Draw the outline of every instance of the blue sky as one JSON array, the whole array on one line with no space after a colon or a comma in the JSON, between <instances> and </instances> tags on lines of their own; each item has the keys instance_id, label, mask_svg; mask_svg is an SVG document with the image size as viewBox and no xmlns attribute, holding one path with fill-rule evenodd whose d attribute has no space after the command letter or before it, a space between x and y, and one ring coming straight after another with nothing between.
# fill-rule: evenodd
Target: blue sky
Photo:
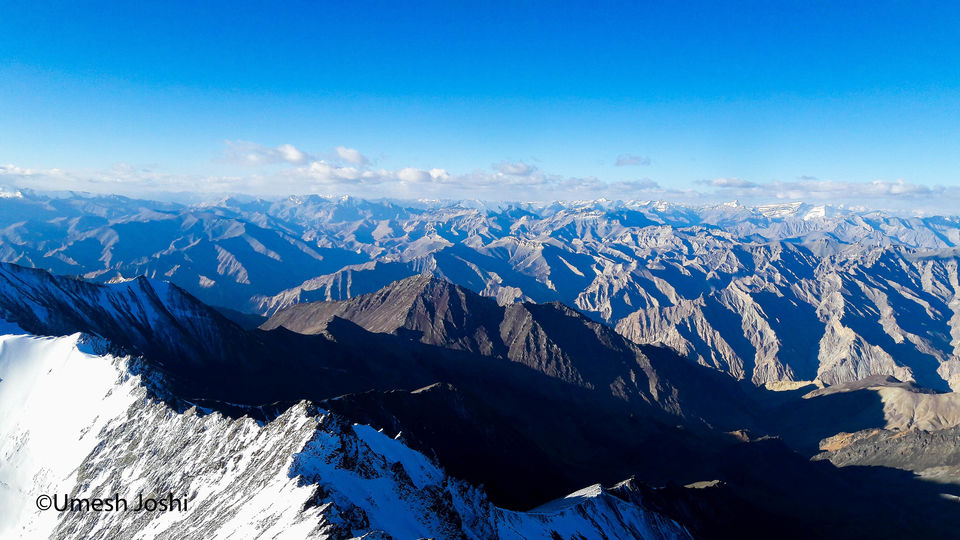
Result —
<instances>
[{"instance_id":1,"label":"blue sky","mask_svg":"<svg viewBox=\"0 0 960 540\"><path fill-rule=\"evenodd\" d=\"M0 28L0 182L29 187L56 187L137 194L167 190L234 191L262 194L305 192L499 198L746 198L761 201L800 198L879 205L911 198L941 203L960 190L960 11L949 3L897 2L574 3L521 1L508 3L141 2L4 2Z\"/></svg>"}]
</instances>

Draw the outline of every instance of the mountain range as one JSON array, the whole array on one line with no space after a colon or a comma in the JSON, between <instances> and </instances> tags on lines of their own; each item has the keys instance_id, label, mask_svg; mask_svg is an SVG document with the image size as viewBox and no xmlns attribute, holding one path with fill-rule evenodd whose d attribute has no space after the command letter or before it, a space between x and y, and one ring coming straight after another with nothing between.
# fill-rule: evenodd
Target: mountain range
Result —
<instances>
[{"instance_id":1,"label":"mountain range","mask_svg":"<svg viewBox=\"0 0 960 540\"><path fill-rule=\"evenodd\" d=\"M0 199L0 260L105 282L144 275L172 282L212 306L264 316L300 302L349 299L425 271L505 304L519 301L562 302L638 343L666 345L697 362L759 386L807 381L836 385L873 375L889 375L941 391L960 386L960 301L956 257L960 239L960 221L952 217L900 217L882 213L793 204L748 208L736 204L691 208L656 202L611 202L493 205L465 202L422 201L412 202L296 197L274 201L232 198L189 206L112 197L53 196L18 192L19 196Z\"/></svg>"},{"instance_id":2,"label":"mountain range","mask_svg":"<svg viewBox=\"0 0 960 540\"><path fill-rule=\"evenodd\" d=\"M599 202L546 205L376 201L311 197L274 201L229 199L192 206L108 197L23 193L0 201L0 286L0 400L4 409L33 411L0 417L0 495L17 513L1 525L48 536L260 535L264 537L611 537L888 537L949 535L958 524L960 400L955 395L959 317L956 246L960 224L952 218L916 218L800 205L682 208L661 203ZM189 517L139 520L35 512L22 501L40 485L23 478L44 479L43 489L90 495L128 485L144 491L192 494L198 504ZM68 414L31 405L58 394L77 405ZM44 454L41 439L73 448L59 460Z\"/></svg>"}]
</instances>

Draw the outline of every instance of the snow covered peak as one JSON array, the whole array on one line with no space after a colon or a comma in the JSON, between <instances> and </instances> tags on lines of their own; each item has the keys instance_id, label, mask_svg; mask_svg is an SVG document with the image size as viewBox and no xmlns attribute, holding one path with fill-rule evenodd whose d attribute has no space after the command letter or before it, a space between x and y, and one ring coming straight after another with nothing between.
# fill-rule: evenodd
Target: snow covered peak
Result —
<instances>
[{"instance_id":1,"label":"snow covered peak","mask_svg":"<svg viewBox=\"0 0 960 540\"><path fill-rule=\"evenodd\" d=\"M761 205L757 207L757 211L764 216L770 218L783 218L795 216L805 205L801 202L793 202L791 203L775 204Z\"/></svg>"},{"instance_id":2,"label":"snow covered peak","mask_svg":"<svg viewBox=\"0 0 960 540\"><path fill-rule=\"evenodd\" d=\"M123 362L111 357L92 357L81 352L77 347L78 334L56 338L41 338L28 335L0 335L0 470L0 506L5 509L0 520L0 537L49 536L56 523L55 513L38 513L32 502L41 494L70 493L75 482L76 469L99 442L97 435L112 418L122 414L139 396L136 381L125 376Z\"/></svg>"},{"instance_id":3,"label":"snow covered peak","mask_svg":"<svg viewBox=\"0 0 960 540\"><path fill-rule=\"evenodd\" d=\"M803 219L808 221L815 219L821 219L827 217L828 213L828 208L824 205L820 205L818 206L812 207L809 211L804 214Z\"/></svg>"},{"instance_id":4,"label":"snow covered peak","mask_svg":"<svg viewBox=\"0 0 960 540\"><path fill-rule=\"evenodd\" d=\"M595 490L566 499L570 504L550 510L515 512L496 508L475 488L449 477L428 458L368 426L351 424L304 401L263 425L248 418L230 419L217 413L201 415L194 408L180 414L147 397L139 378L126 372L126 359L86 354L77 349L77 335L55 338L0 335L0 505L0 536L61 537L81 532L86 537L164 538L198 536L209 538L299 538L394 537L551 539L555 537L688 538L685 528L653 511ZM40 495L81 498L122 497L132 505L139 495L170 493L186 501L186 510L140 514L135 520L126 512L40 512L33 503Z\"/></svg>"}]
</instances>

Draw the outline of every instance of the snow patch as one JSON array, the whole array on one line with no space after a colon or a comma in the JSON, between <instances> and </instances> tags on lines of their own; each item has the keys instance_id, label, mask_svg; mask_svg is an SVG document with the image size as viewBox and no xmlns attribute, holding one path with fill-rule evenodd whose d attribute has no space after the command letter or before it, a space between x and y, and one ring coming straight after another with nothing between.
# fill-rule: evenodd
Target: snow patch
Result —
<instances>
[{"instance_id":1,"label":"snow patch","mask_svg":"<svg viewBox=\"0 0 960 540\"><path fill-rule=\"evenodd\" d=\"M6 335L0 337L0 507L4 510L0 523L0 537L47 536L55 524L56 512L37 513L34 502L39 495L69 492L74 483L76 468L98 443L98 434L108 421L121 413L138 398L134 378L123 382L122 362L112 357L99 358L80 352L77 348L78 333L68 337L46 338Z\"/></svg>"}]
</instances>

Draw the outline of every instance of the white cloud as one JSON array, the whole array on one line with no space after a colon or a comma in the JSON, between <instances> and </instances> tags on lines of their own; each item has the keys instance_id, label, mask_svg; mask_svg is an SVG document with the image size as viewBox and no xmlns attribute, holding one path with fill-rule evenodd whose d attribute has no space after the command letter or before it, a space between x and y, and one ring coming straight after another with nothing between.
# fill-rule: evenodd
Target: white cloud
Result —
<instances>
[{"instance_id":1,"label":"white cloud","mask_svg":"<svg viewBox=\"0 0 960 540\"><path fill-rule=\"evenodd\" d=\"M305 163L311 159L309 155L290 144L283 144L275 148L271 148L255 143L247 141L229 141L225 141L227 147L224 153L228 160L237 163L250 166L257 166L280 163L299 164Z\"/></svg>"},{"instance_id":2,"label":"white cloud","mask_svg":"<svg viewBox=\"0 0 960 540\"><path fill-rule=\"evenodd\" d=\"M215 177L196 175L173 174L146 167L137 167L127 164L119 164L110 169L102 170L28 169L12 165L0 166L0 183L21 188L51 191L78 191L121 194L136 197L161 192L228 192L240 182L249 186L257 185L261 178L254 175L240 179L225 176Z\"/></svg>"},{"instance_id":3,"label":"white cloud","mask_svg":"<svg viewBox=\"0 0 960 540\"><path fill-rule=\"evenodd\" d=\"M703 180L696 182L698 183L714 187L727 188L751 188L757 185L753 183L739 178L719 178L711 180Z\"/></svg>"},{"instance_id":4,"label":"white cloud","mask_svg":"<svg viewBox=\"0 0 960 540\"><path fill-rule=\"evenodd\" d=\"M648 157L629 154L623 154L618 156L615 165L619 167L626 166L647 166L652 163L651 159Z\"/></svg>"},{"instance_id":5,"label":"white cloud","mask_svg":"<svg viewBox=\"0 0 960 540\"><path fill-rule=\"evenodd\" d=\"M537 170L536 167L530 165L522 162L512 162L502 161L499 163L492 165L492 168L502 174L513 176L529 176Z\"/></svg>"},{"instance_id":6,"label":"white cloud","mask_svg":"<svg viewBox=\"0 0 960 540\"><path fill-rule=\"evenodd\" d=\"M340 165L322 160L315 160L298 166L234 176L179 175L146 168L123 165L108 170L94 171L66 171L58 169L25 169L14 165L0 166L0 185L41 190L69 190L121 194L136 197L147 197L161 193L182 192L209 193L242 193L260 196L281 196L306 193L349 194L364 197L390 197L477 198L489 200L540 200L611 197L646 199L683 196L683 192L666 190L650 179L610 182L592 177L583 178L548 175L532 167L503 168L520 174L486 171L457 174L438 168L427 170L409 167L392 170Z\"/></svg>"},{"instance_id":7,"label":"white cloud","mask_svg":"<svg viewBox=\"0 0 960 540\"><path fill-rule=\"evenodd\" d=\"M229 162L255 167L280 164L301 165L308 165L320 158L312 155L291 144L283 144L274 148L248 141L234 141L226 140L225 145L224 156ZM357 150L343 146L336 146L334 151L326 155L326 158L338 162L345 162L360 167L369 165L369 160Z\"/></svg>"},{"instance_id":8,"label":"white cloud","mask_svg":"<svg viewBox=\"0 0 960 540\"><path fill-rule=\"evenodd\" d=\"M413 183L426 182L431 180L434 178L428 172L419 169L407 167L396 172L396 177L401 181Z\"/></svg>"},{"instance_id":9,"label":"white cloud","mask_svg":"<svg viewBox=\"0 0 960 540\"><path fill-rule=\"evenodd\" d=\"M698 189L666 189L650 178L609 181L594 177L573 177L551 174L525 162L502 161L487 168L461 174L440 168L373 168L365 157L354 149L338 146L328 160L315 158L291 144L271 148L251 142L227 142L227 153L234 161L251 165L275 164L271 167L254 167L237 176L185 174L176 174L150 167L139 167L123 164L104 170L32 169L11 165L0 165L0 185L16 189L67 190L121 194L136 197L148 197L154 194L177 192L216 193L241 193L266 197L313 193L367 197L435 198L537 201L602 198L667 200L676 202L699 203L738 199L755 205L787 200L871 207L881 209L910 209L955 214L960 200L960 187L931 186L899 180L877 180L870 182L851 182L802 177L795 180L759 182L732 177L698 181Z\"/></svg>"},{"instance_id":10,"label":"white cloud","mask_svg":"<svg viewBox=\"0 0 960 540\"><path fill-rule=\"evenodd\" d=\"M931 186L908 182L902 179L893 181L880 179L868 182L857 182L830 180L821 180L810 177L802 177L795 181L783 181L775 180L762 183L750 182L738 179L718 179L701 183L717 188L712 195L760 203L787 200L795 200L815 203L844 204L850 206L866 206L877 209L924 210L957 215L956 207L960 199L960 187L948 186Z\"/></svg>"},{"instance_id":11,"label":"white cloud","mask_svg":"<svg viewBox=\"0 0 960 540\"><path fill-rule=\"evenodd\" d=\"M365 156L355 149L342 146L339 146L334 149L338 157L343 160L356 165L365 165L369 163L369 161Z\"/></svg>"},{"instance_id":12,"label":"white cloud","mask_svg":"<svg viewBox=\"0 0 960 540\"><path fill-rule=\"evenodd\" d=\"M291 163L304 163L307 159L307 155L292 145L288 144L283 144L276 149L282 160Z\"/></svg>"}]
</instances>

